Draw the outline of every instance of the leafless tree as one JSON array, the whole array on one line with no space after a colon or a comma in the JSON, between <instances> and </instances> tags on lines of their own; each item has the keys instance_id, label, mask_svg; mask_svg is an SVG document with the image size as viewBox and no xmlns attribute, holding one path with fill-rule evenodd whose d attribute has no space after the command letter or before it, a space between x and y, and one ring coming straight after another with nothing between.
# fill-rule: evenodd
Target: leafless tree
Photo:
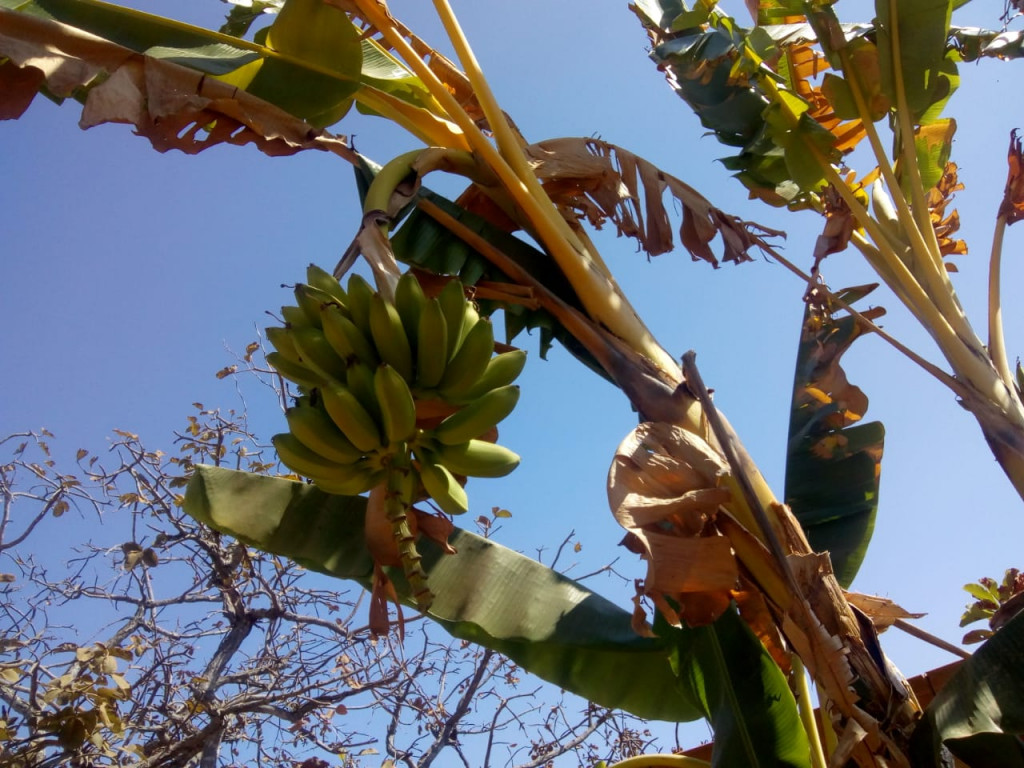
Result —
<instances>
[{"instance_id":1,"label":"leafless tree","mask_svg":"<svg viewBox=\"0 0 1024 768\"><path fill-rule=\"evenodd\" d=\"M46 431L12 434L0 441L0 763L19 768L54 766L212 766L238 764L355 767L379 763L425 768L445 754L442 763L470 766L582 766L641 753L653 745L642 723L545 688L498 654L455 641L422 619L407 620L405 644L369 633L362 590L307 572L296 564L256 551L196 523L180 510L183 487L195 463L217 464L257 472L274 472L277 465L249 430L244 413L215 411L197 404L171 455L145 449L137 435L117 431L109 453L101 457L79 449L75 471L66 474L51 456L52 435ZM53 546L58 533L71 531L74 545Z\"/></svg>"}]
</instances>

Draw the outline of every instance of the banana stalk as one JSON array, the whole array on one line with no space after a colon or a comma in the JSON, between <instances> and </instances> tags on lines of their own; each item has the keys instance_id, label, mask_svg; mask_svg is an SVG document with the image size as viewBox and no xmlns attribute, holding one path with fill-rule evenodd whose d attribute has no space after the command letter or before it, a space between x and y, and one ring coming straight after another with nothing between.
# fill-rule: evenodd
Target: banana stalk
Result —
<instances>
[{"instance_id":1,"label":"banana stalk","mask_svg":"<svg viewBox=\"0 0 1024 768\"><path fill-rule=\"evenodd\" d=\"M361 13L401 56L463 132L480 161L495 174L528 221L530 227L564 272L592 318L606 326L669 375L679 380L679 365L654 339L618 288L605 274L554 207L536 179L484 79L468 45L446 3L438 3L436 7L469 76L487 118L498 138L501 154L480 130L454 97L398 31L387 13L373 0L353 0Z\"/></svg>"},{"instance_id":2,"label":"banana stalk","mask_svg":"<svg viewBox=\"0 0 1024 768\"><path fill-rule=\"evenodd\" d=\"M387 519L390 523L405 577L417 606L422 611L427 611L433 602L434 596L427 583L427 577L421 565L421 557L416 546L416 537L409 526L409 515L413 501L415 477L408 459L407 451L401 450L393 452L387 473L385 506Z\"/></svg>"}]
</instances>

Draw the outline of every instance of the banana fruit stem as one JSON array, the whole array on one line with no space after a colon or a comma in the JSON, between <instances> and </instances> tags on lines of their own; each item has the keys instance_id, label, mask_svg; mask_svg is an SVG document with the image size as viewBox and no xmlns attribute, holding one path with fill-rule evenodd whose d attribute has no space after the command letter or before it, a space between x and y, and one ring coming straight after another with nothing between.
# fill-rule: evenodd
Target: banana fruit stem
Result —
<instances>
[{"instance_id":1,"label":"banana fruit stem","mask_svg":"<svg viewBox=\"0 0 1024 768\"><path fill-rule=\"evenodd\" d=\"M387 489L385 505L386 516L391 524L394 538L397 546L405 577L409 585L410 591L418 609L425 612L431 607L434 597L427 583L427 577L421 565L421 557L416 547L416 538L409 525L409 515L412 504L409 475L412 470L405 451L397 451L392 455L390 465L387 471Z\"/></svg>"}]
</instances>

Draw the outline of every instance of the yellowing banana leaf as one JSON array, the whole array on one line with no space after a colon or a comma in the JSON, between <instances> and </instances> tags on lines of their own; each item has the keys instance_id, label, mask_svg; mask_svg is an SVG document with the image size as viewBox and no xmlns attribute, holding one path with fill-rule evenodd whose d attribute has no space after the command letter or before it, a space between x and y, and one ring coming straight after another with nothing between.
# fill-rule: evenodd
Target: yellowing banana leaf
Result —
<instances>
[{"instance_id":1,"label":"yellowing banana leaf","mask_svg":"<svg viewBox=\"0 0 1024 768\"><path fill-rule=\"evenodd\" d=\"M913 733L911 748L915 768L937 768L944 765L940 748L944 745L968 768L1024 768L1024 632L1024 614L1018 614L966 660L926 709L922 720Z\"/></svg>"},{"instance_id":2,"label":"yellowing banana leaf","mask_svg":"<svg viewBox=\"0 0 1024 768\"><path fill-rule=\"evenodd\" d=\"M271 35L277 42L264 46L164 18L94 0L4 0L0 5L70 25L154 58L164 58L220 78L321 128L337 120L337 113L360 87L362 49L358 32L341 10L308 0L290 0L271 26ZM309 41L307 35L295 35L295 30L308 28L322 30L329 38Z\"/></svg>"},{"instance_id":3,"label":"yellowing banana leaf","mask_svg":"<svg viewBox=\"0 0 1024 768\"><path fill-rule=\"evenodd\" d=\"M240 145L251 143L268 155L285 155L312 148L332 152L352 161L354 154L344 140L311 129L309 124L267 102L195 70L165 60L138 54L124 47L69 26L29 13L20 13L0 8L0 57L8 58L0 68L4 86L0 91L0 115L15 119L26 110L39 90L56 99L72 96L86 99L80 124L84 128L108 122L130 123L160 151L175 149L194 154L221 143Z\"/></svg>"},{"instance_id":4,"label":"yellowing banana leaf","mask_svg":"<svg viewBox=\"0 0 1024 768\"><path fill-rule=\"evenodd\" d=\"M877 507L884 429L880 422L860 423L869 402L862 391L849 383L839 362L842 355L863 332L853 317L834 318L826 308L808 306L805 312L797 358L789 431L784 498L801 524L814 551L829 552L836 578L845 589L850 586L861 564L872 535ZM846 291L844 297L848 302L871 289Z\"/></svg>"},{"instance_id":5,"label":"yellowing banana leaf","mask_svg":"<svg viewBox=\"0 0 1024 768\"><path fill-rule=\"evenodd\" d=\"M166 60L227 82L319 128L340 120L353 98L366 99L373 104L401 104L407 110L404 125L412 130L419 115L437 131L446 123L422 83L371 39L363 39L344 13L334 6L311 0L288 0L267 33L265 45L97 0L0 0L0 13L28 14L39 21L48 20L87 32L149 59ZM0 17L0 33L17 41L21 27L12 16ZM118 68L115 59L85 60L80 63L97 69L109 76ZM75 95L79 97L99 82L85 81ZM67 35L54 28L53 36ZM310 29L320 32L311 40Z\"/></svg>"},{"instance_id":6,"label":"yellowing banana leaf","mask_svg":"<svg viewBox=\"0 0 1024 768\"><path fill-rule=\"evenodd\" d=\"M858 44L859 60L850 46L843 52L867 93L871 120L883 118L896 108L895 83L898 77L906 86L913 122L926 126L936 122L951 94L959 85L956 62L984 56L1014 58L1024 50L1024 35L1018 32L997 33L950 26L950 10L959 4L950 0L878 0L876 22L851 24L838 21L830 4L810 4L793 0L759 2L759 26L749 31L715 8L703 23L694 26L694 17L678 0L647 0L632 7L652 40L651 56L676 92L723 144L741 149L722 161L755 196L773 205L795 204L821 184L821 160L835 163L839 152L848 153L865 134L856 115L850 113L849 82L838 74L829 72L825 90L800 75L800 63L809 63L811 46L818 46L816 76L829 66L842 67L839 51L819 42L840 35ZM935 180L942 172L937 158L947 153L933 133L921 140L922 177ZM893 45L895 23L899 30L900 46Z\"/></svg>"},{"instance_id":7,"label":"yellowing banana leaf","mask_svg":"<svg viewBox=\"0 0 1024 768\"><path fill-rule=\"evenodd\" d=\"M455 636L498 650L540 677L597 703L630 711L642 717L672 721L694 720L702 716L700 707L677 690L665 642L635 635L629 614L583 586L526 557L458 528L449 541L459 552L448 556L425 540L419 544L430 586L437 596L429 616ZM292 559L312 570L370 586L374 564L367 550L363 530L366 499L330 496L307 484L200 465L187 488L184 509L191 516L256 548ZM391 574L402 597L408 597L400 570Z\"/></svg>"}]
</instances>

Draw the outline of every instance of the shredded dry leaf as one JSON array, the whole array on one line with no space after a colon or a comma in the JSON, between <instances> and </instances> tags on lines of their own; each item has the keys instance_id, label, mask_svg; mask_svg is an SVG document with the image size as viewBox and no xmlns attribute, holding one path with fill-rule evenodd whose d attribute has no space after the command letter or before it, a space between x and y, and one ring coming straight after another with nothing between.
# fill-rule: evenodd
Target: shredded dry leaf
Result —
<instances>
[{"instance_id":1,"label":"shredded dry leaf","mask_svg":"<svg viewBox=\"0 0 1024 768\"><path fill-rule=\"evenodd\" d=\"M999 211L999 215L1005 217L1008 224L1012 224L1024 217L1024 151L1018 131L1014 129L1011 133L1007 159L1008 163L1008 172L1004 195Z\"/></svg>"},{"instance_id":2,"label":"shredded dry leaf","mask_svg":"<svg viewBox=\"0 0 1024 768\"><path fill-rule=\"evenodd\" d=\"M645 422L630 433L617 450L609 473L608 494L615 518L629 532L625 544L648 562L648 572L643 582L644 594L652 598L663 616L673 624L683 620L691 627L713 622L729 605L739 577L738 567L729 540L719 535L711 523L719 506L730 498L728 492L716 486L718 477L727 470L720 457L696 436L679 427L663 423Z\"/></svg>"},{"instance_id":3,"label":"shredded dry leaf","mask_svg":"<svg viewBox=\"0 0 1024 768\"><path fill-rule=\"evenodd\" d=\"M877 631L882 632L891 627L897 619L914 619L924 617L925 613L913 613L909 612L891 600L883 597L852 592L846 592L845 595L848 602L863 612L871 621Z\"/></svg>"},{"instance_id":4,"label":"shredded dry leaf","mask_svg":"<svg viewBox=\"0 0 1024 768\"><path fill-rule=\"evenodd\" d=\"M741 220L718 209L693 188L647 161L620 147L597 139L563 138L540 142L526 148L527 155L545 190L564 215L600 228L607 220L614 224L619 235L635 238L645 252L652 256L673 250L673 232L664 198L666 190L682 210L682 223L679 230L680 241L696 260L704 260L717 267L720 262L710 246L717 236L721 238L722 261L739 263L752 260L749 250L767 246L763 238L779 236L783 233Z\"/></svg>"}]
</instances>

